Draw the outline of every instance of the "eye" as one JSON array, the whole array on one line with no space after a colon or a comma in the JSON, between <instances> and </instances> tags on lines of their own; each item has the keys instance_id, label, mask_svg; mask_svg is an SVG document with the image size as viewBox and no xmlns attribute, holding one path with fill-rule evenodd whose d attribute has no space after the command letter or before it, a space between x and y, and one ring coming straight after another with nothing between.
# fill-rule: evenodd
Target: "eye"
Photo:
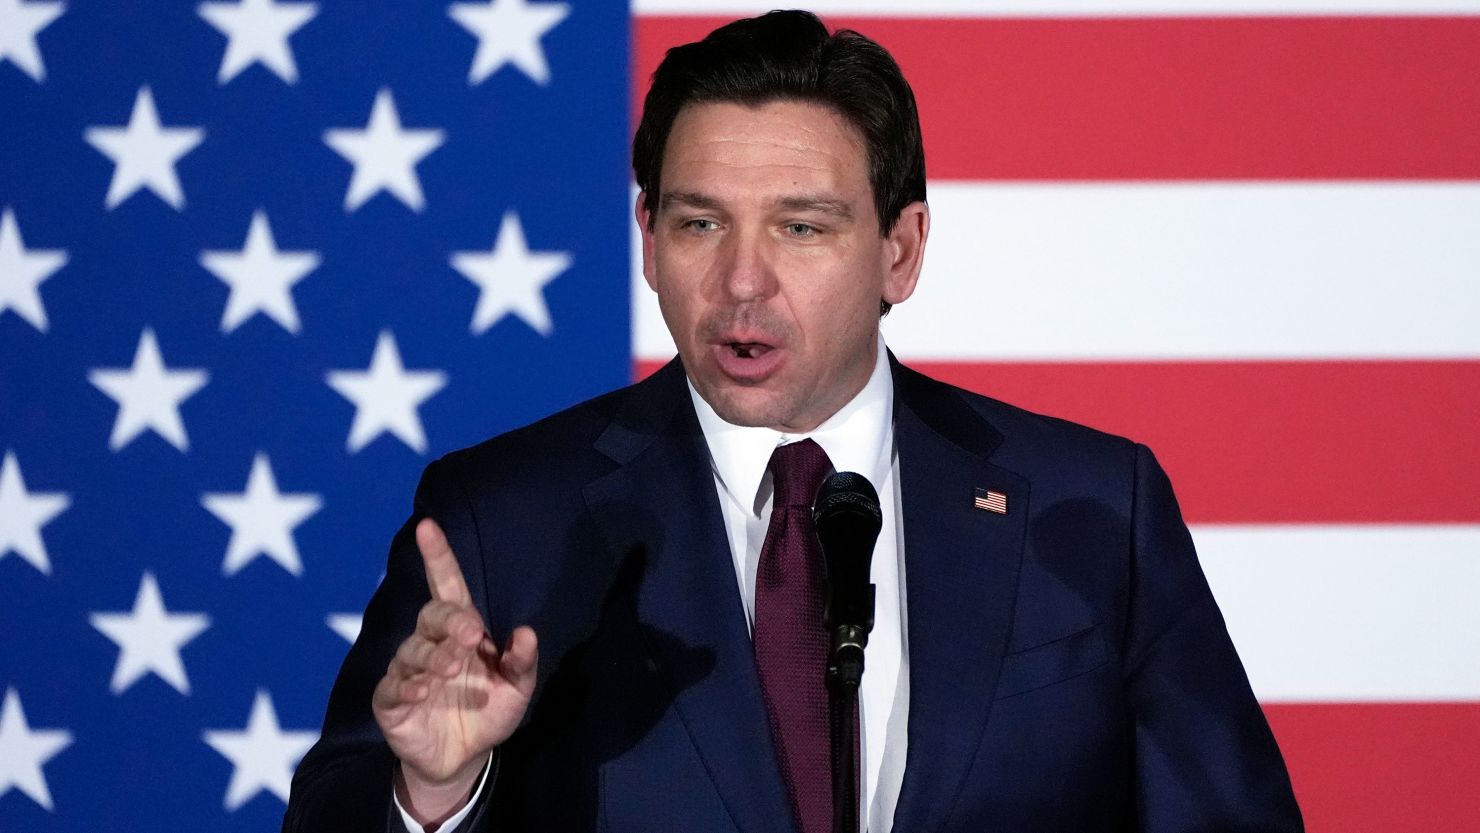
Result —
<instances>
[{"instance_id":1,"label":"eye","mask_svg":"<svg viewBox=\"0 0 1480 833\"><path fill-rule=\"evenodd\" d=\"M787 233L794 237L805 238L816 237L819 233L819 229L809 224L800 222L794 222L786 225L785 229Z\"/></svg>"},{"instance_id":2,"label":"eye","mask_svg":"<svg viewBox=\"0 0 1480 833\"><path fill-rule=\"evenodd\" d=\"M715 221L705 218L696 218L684 221L681 225L681 228L700 233L707 233L717 229L718 225Z\"/></svg>"}]
</instances>

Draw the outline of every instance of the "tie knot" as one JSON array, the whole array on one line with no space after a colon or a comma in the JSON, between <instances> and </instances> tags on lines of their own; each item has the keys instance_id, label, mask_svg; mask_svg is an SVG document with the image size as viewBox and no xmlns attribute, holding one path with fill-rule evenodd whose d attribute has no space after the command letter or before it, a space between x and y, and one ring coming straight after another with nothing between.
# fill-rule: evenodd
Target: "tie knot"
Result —
<instances>
[{"instance_id":1,"label":"tie knot","mask_svg":"<svg viewBox=\"0 0 1480 833\"><path fill-rule=\"evenodd\" d=\"M774 451L769 464L773 479L774 498L773 506L804 506L810 508L823 481L833 470L831 462L823 449L813 440L808 439L777 447Z\"/></svg>"}]
</instances>

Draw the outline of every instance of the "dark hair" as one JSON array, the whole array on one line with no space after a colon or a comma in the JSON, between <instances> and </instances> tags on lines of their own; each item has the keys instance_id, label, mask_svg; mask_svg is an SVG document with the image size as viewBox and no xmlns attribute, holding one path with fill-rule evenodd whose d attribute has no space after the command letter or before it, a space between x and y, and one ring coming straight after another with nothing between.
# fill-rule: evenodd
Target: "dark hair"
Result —
<instances>
[{"instance_id":1,"label":"dark hair","mask_svg":"<svg viewBox=\"0 0 1480 833\"><path fill-rule=\"evenodd\" d=\"M636 182L645 192L645 204L652 217L657 215L664 148L673 124L683 107L691 103L724 102L759 105L778 100L800 100L826 105L841 114L863 137L867 150L869 177L882 234L889 234L906 205L926 198L923 146L914 96L896 62L882 46L855 31L843 30L830 34L820 19L806 11L774 11L762 16L734 21L711 32L704 40L671 48L654 73L633 143L633 165Z\"/></svg>"}]
</instances>

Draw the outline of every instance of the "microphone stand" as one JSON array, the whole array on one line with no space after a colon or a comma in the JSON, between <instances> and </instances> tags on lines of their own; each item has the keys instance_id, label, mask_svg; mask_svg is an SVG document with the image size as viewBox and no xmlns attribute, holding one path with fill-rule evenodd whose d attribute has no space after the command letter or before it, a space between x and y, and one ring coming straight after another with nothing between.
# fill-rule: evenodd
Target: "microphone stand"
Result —
<instances>
[{"instance_id":1,"label":"microphone stand","mask_svg":"<svg viewBox=\"0 0 1480 833\"><path fill-rule=\"evenodd\" d=\"M835 627L827 672L827 679L831 697L831 735L833 783L834 833L859 833L859 779L858 692L864 665L864 649L869 631L863 626L843 624Z\"/></svg>"}]
</instances>

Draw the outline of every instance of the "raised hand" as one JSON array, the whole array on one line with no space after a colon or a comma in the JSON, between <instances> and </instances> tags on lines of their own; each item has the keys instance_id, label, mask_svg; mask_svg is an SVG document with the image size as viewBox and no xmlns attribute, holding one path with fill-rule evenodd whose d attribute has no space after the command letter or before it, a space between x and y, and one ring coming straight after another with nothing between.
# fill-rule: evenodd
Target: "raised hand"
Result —
<instances>
[{"instance_id":1,"label":"raised hand","mask_svg":"<svg viewBox=\"0 0 1480 833\"><path fill-rule=\"evenodd\" d=\"M490 751L513 734L528 707L534 686L537 657L536 636L528 626L515 629L502 652L489 638L448 541L437 523L429 518L418 523L415 537L425 565L431 599L420 611L415 632L401 644L372 697L373 713L393 751L400 758L410 812L430 819L465 802Z\"/></svg>"}]
</instances>

